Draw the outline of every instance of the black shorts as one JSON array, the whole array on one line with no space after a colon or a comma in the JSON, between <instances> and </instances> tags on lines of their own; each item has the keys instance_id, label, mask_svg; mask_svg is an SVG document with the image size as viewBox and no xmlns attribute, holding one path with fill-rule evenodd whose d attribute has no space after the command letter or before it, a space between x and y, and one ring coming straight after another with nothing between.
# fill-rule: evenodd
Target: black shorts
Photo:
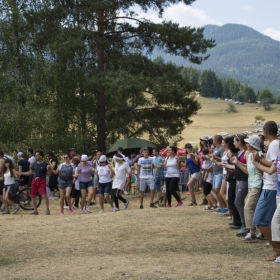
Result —
<instances>
[{"instance_id":1,"label":"black shorts","mask_svg":"<svg viewBox=\"0 0 280 280\"><path fill-rule=\"evenodd\" d=\"M4 184L4 180L0 180L0 195L3 195Z\"/></svg>"},{"instance_id":2,"label":"black shorts","mask_svg":"<svg viewBox=\"0 0 280 280\"><path fill-rule=\"evenodd\" d=\"M74 188L72 188L71 194L71 198L76 198L81 196L81 191Z\"/></svg>"},{"instance_id":3,"label":"black shorts","mask_svg":"<svg viewBox=\"0 0 280 280\"><path fill-rule=\"evenodd\" d=\"M58 175L54 175L54 174L50 176L49 179L49 185L50 191L54 191L56 189L58 192Z\"/></svg>"},{"instance_id":4,"label":"black shorts","mask_svg":"<svg viewBox=\"0 0 280 280\"><path fill-rule=\"evenodd\" d=\"M23 186L28 185L29 180L29 176L26 176L22 175L21 177L20 175L19 186Z\"/></svg>"}]
</instances>

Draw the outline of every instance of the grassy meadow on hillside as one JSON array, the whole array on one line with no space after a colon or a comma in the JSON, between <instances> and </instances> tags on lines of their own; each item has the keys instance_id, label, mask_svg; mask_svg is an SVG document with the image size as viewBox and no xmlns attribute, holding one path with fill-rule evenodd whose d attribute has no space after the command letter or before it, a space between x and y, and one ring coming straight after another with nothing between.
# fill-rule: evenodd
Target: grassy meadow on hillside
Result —
<instances>
[{"instance_id":1,"label":"grassy meadow on hillside","mask_svg":"<svg viewBox=\"0 0 280 280\"><path fill-rule=\"evenodd\" d=\"M184 146L185 143L192 141L199 143L199 139L202 134L205 134L213 136L220 132L225 132L232 134L247 130L252 132L253 130L261 127L256 126L255 119L256 114L265 117L265 121L272 120L276 121L276 123L280 123L280 105L273 105L272 110L266 111L258 104L246 103L243 105L235 105L238 113L227 113L226 110L228 107L228 102L223 100L215 100L210 98L198 97L198 101L201 103L202 107L194 117L192 117L193 123L182 132L182 136L184 140L180 142L178 146ZM250 124L254 124L253 128Z\"/></svg>"}]
</instances>

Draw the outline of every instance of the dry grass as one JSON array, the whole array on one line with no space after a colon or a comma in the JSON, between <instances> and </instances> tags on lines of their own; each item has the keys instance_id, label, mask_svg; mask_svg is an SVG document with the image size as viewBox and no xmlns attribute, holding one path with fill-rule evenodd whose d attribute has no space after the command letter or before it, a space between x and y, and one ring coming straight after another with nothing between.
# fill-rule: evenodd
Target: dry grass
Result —
<instances>
[{"instance_id":1,"label":"dry grass","mask_svg":"<svg viewBox=\"0 0 280 280\"><path fill-rule=\"evenodd\" d=\"M247 130L252 131L257 128L261 128L255 125L255 115L261 115L265 117L265 121L273 120L280 124L280 105L273 105L273 110L269 111L265 111L260 105L247 103L244 105L236 105L238 112L236 113L227 113L226 110L228 107L228 102L221 100L215 100L208 98L198 97L198 101L201 103L202 107L192 119L193 123L182 132L183 141L178 144L183 147L185 143L192 141L199 142L199 139L202 134L215 135L220 132L224 131L231 134ZM253 122L254 127L249 126Z\"/></svg>"},{"instance_id":2,"label":"dry grass","mask_svg":"<svg viewBox=\"0 0 280 280\"><path fill-rule=\"evenodd\" d=\"M228 220L221 215L203 212L203 207L188 207L189 196L182 207L169 209L165 208L149 209L149 197L145 198L144 210L139 210L139 200L136 195L126 196L131 203L130 209L112 213L107 204L103 214L99 214L97 205L92 207L94 213L81 215L76 213L72 217L67 213L63 216L59 216L59 201L51 201L51 216L44 215L44 204L39 207L39 216L28 216L29 212L21 210L17 215L0 216L1 240L0 279L172 279L234 279L238 278L247 279L279 279L279 267L271 263L267 263L261 260L270 253L271 249L266 247L264 242L252 244L245 244L235 235L235 231L229 229ZM200 196L197 201L202 201Z\"/></svg>"}]
</instances>

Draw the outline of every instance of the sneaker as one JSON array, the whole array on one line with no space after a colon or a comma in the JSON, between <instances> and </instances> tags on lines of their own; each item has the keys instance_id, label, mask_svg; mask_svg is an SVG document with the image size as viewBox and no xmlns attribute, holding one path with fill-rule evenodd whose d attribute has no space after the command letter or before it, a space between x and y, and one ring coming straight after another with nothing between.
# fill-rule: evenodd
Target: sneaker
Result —
<instances>
[{"instance_id":1,"label":"sneaker","mask_svg":"<svg viewBox=\"0 0 280 280\"><path fill-rule=\"evenodd\" d=\"M66 206L65 204L64 209L69 209L69 206Z\"/></svg>"},{"instance_id":2,"label":"sneaker","mask_svg":"<svg viewBox=\"0 0 280 280\"><path fill-rule=\"evenodd\" d=\"M10 214L10 211L6 209L2 211L3 216L5 214Z\"/></svg>"},{"instance_id":3,"label":"sneaker","mask_svg":"<svg viewBox=\"0 0 280 280\"><path fill-rule=\"evenodd\" d=\"M208 205L208 203L207 199L203 199L202 203L198 205L201 206Z\"/></svg>"},{"instance_id":4,"label":"sneaker","mask_svg":"<svg viewBox=\"0 0 280 280\"><path fill-rule=\"evenodd\" d=\"M239 231L236 235L236 236L241 237L239 236L244 236L251 231L250 230L250 229L247 228L242 226Z\"/></svg>"},{"instance_id":5,"label":"sneaker","mask_svg":"<svg viewBox=\"0 0 280 280\"><path fill-rule=\"evenodd\" d=\"M39 214L37 210L34 210L34 211L29 214L31 215L38 215Z\"/></svg>"},{"instance_id":6,"label":"sneaker","mask_svg":"<svg viewBox=\"0 0 280 280\"><path fill-rule=\"evenodd\" d=\"M119 208L115 207L113 207L113 212L115 212L119 211Z\"/></svg>"},{"instance_id":7,"label":"sneaker","mask_svg":"<svg viewBox=\"0 0 280 280\"><path fill-rule=\"evenodd\" d=\"M220 212L218 213L220 214L224 214L228 212L228 209L226 208L222 208Z\"/></svg>"},{"instance_id":8,"label":"sneaker","mask_svg":"<svg viewBox=\"0 0 280 280\"><path fill-rule=\"evenodd\" d=\"M124 194L126 195L130 194L126 191L124 191Z\"/></svg>"},{"instance_id":9,"label":"sneaker","mask_svg":"<svg viewBox=\"0 0 280 280\"><path fill-rule=\"evenodd\" d=\"M157 207L154 203L150 203L150 207L153 208L157 208Z\"/></svg>"},{"instance_id":10,"label":"sneaker","mask_svg":"<svg viewBox=\"0 0 280 280\"><path fill-rule=\"evenodd\" d=\"M269 241L267 244L266 242L266 247L269 247L270 245Z\"/></svg>"},{"instance_id":11,"label":"sneaker","mask_svg":"<svg viewBox=\"0 0 280 280\"><path fill-rule=\"evenodd\" d=\"M243 242L252 243L260 241L256 238L256 235L251 233L250 231L245 237L245 238L242 239Z\"/></svg>"},{"instance_id":12,"label":"sneaker","mask_svg":"<svg viewBox=\"0 0 280 280\"><path fill-rule=\"evenodd\" d=\"M260 232L256 237L257 239L262 240L266 240L266 237Z\"/></svg>"},{"instance_id":13,"label":"sneaker","mask_svg":"<svg viewBox=\"0 0 280 280\"><path fill-rule=\"evenodd\" d=\"M218 208L214 210L211 212L217 214L221 213L222 209L220 208Z\"/></svg>"},{"instance_id":14,"label":"sneaker","mask_svg":"<svg viewBox=\"0 0 280 280\"><path fill-rule=\"evenodd\" d=\"M155 205L160 203L158 202L160 201L155 201L154 203Z\"/></svg>"},{"instance_id":15,"label":"sneaker","mask_svg":"<svg viewBox=\"0 0 280 280\"><path fill-rule=\"evenodd\" d=\"M178 201L177 207L179 207L183 205L183 202L181 200L179 203Z\"/></svg>"},{"instance_id":16,"label":"sneaker","mask_svg":"<svg viewBox=\"0 0 280 280\"><path fill-rule=\"evenodd\" d=\"M78 207L76 207L75 205L71 207L74 209L78 209Z\"/></svg>"},{"instance_id":17,"label":"sneaker","mask_svg":"<svg viewBox=\"0 0 280 280\"><path fill-rule=\"evenodd\" d=\"M240 229L242 227L238 225L232 225L231 224L230 229Z\"/></svg>"},{"instance_id":18,"label":"sneaker","mask_svg":"<svg viewBox=\"0 0 280 280\"><path fill-rule=\"evenodd\" d=\"M50 215L50 210L47 209L46 211L46 215Z\"/></svg>"},{"instance_id":19,"label":"sneaker","mask_svg":"<svg viewBox=\"0 0 280 280\"><path fill-rule=\"evenodd\" d=\"M167 208L171 208L171 204L167 204L166 208L167 206Z\"/></svg>"},{"instance_id":20,"label":"sneaker","mask_svg":"<svg viewBox=\"0 0 280 280\"><path fill-rule=\"evenodd\" d=\"M164 199L164 196L161 197L159 202L162 203L163 203Z\"/></svg>"},{"instance_id":21,"label":"sneaker","mask_svg":"<svg viewBox=\"0 0 280 280\"><path fill-rule=\"evenodd\" d=\"M85 206L85 210L90 213L92 213L92 212L89 206Z\"/></svg>"},{"instance_id":22,"label":"sneaker","mask_svg":"<svg viewBox=\"0 0 280 280\"><path fill-rule=\"evenodd\" d=\"M275 264L280 264L280 257L278 257L272 262Z\"/></svg>"},{"instance_id":23,"label":"sneaker","mask_svg":"<svg viewBox=\"0 0 280 280\"><path fill-rule=\"evenodd\" d=\"M125 210L129 207L130 203L128 200L125 204L124 202L124 210Z\"/></svg>"},{"instance_id":24,"label":"sneaker","mask_svg":"<svg viewBox=\"0 0 280 280\"><path fill-rule=\"evenodd\" d=\"M92 202L90 202L90 206L95 205L96 205L96 202L94 201Z\"/></svg>"},{"instance_id":25,"label":"sneaker","mask_svg":"<svg viewBox=\"0 0 280 280\"><path fill-rule=\"evenodd\" d=\"M103 213L104 211L102 208L99 212L99 213Z\"/></svg>"},{"instance_id":26,"label":"sneaker","mask_svg":"<svg viewBox=\"0 0 280 280\"><path fill-rule=\"evenodd\" d=\"M62 210L60 213L61 216L65 214L64 213Z\"/></svg>"},{"instance_id":27,"label":"sneaker","mask_svg":"<svg viewBox=\"0 0 280 280\"><path fill-rule=\"evenodd\" d=\"M84 214L84 210L82 208L80 211L80 214Z\"/></svg>"},{"instance_id":28,"label":"sneaker","mask_svg":"<svg viewBox=\"0 0 280 280\"><path fill-rule=\"evenodd\" d=\"M69 209L69 212L72 216L74 213L75 212L71 209Z\"/></svg>"},{"instance_id":29,"label":"sneaker","mask_svg":"<svg viewBox=\"0 0 280 280\"><path fill-rule=\"evenodd\" d=\"M54 200L54 197L50 196L49 199L50 200Z\"/></svg>"},{"instance_id":30,"label":"sneaker","mask_svg":"<svg viewBox=\"0 0 280 280\"><path fill-rule=\"evenodd\" d=\"M142 204L141 206L140 204L140 209L144 209Z\"/></svg>"},{"instance_id":31,"label":"sneaker","mask_svg":"<svg viewBox=\"0 0 280 280\"><path fill-rule=\"evenodd\" d=\"M15 214L19 211L20 207L19 206L15 206L14 209L13 214Z\"/></svg>"},{"instance_id":32,"label":"sneaker","mask_svg":"<svg viewBox=\"0 0 280 280\"><path fill-rule=\"evenodd\" d=\"M60 197L55 197L57 196L53 197L53 200L58 200L59 198Z\"/></svg>"},{"instance_id":33,"label":"sneaker","mask_svg":"<svg viewBox=\"0 0 280 280\"><path fill-rule=\"evenodd\" d=\"M228 216L227 218L228 220L232 220L232 216Z\"/></svg>"}]
</instances>

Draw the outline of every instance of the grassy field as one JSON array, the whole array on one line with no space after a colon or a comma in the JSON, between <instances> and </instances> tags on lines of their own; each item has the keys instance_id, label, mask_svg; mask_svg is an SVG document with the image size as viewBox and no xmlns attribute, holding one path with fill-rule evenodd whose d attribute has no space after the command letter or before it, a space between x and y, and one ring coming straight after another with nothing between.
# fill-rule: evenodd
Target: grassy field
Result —
<instances>
[{"instance_id":1,"label":"grassy field","mask_svg":"<svg viewBox=\"0 0 280 280\"><path fill-rule=\"evenodd\" d=\"M231 113L229 114L225 111L228 107L228 102L221 100L216 100L208 98L198 97L198 101L201 103L202 107L192 119L193 123L182 132L183 141L178 144L183 147L185 143L192 141L199 143L199 139L202 134L212 135L213 136L222 131L232 134L247 130L252 132L254 129L261 128L256 126L255 119L256 114L265 117L265 121L273 120L280 124L280 105L273 105L273 110L269 111L265 111L260 105L247 103L243 105L236 105L237 113ZM253 128L250 124L254 124Z\"/></svg>"},{"instance_id":2,"label":"grassy field","mask_svg":"<svg viewBox=\"0 0 280 280\"><path fill-rule=\"evenodd\" d=\"M137 195L126 195L127 199L132 203L129 209L113 213L107 204L103 214L99 214L98 206L92 206L93 214L77 214L70 216L66 211L64 216L59 215L59 201L51 201L51 216L45 216L44 205L39 206L39 216L30 216L28 211L20 210L17 215L0 215L1 234L0 279L129 279L263 279L279 279L279 266L274 264L262 261L262 259L270 254L272 248L267 248L264 241L259 243L245 244L235 235L236 231L230 230L228 224L229 220L221 215L205 212L202 207L197 206L191 207L187 205L189 197L185 200L183 207L162 208L152 209L148 207L149 200L146 196L144 203L144 210L139 210L139 200ZM200 196L197 201L202 201Z\"/></svg>"}]
</instances>

